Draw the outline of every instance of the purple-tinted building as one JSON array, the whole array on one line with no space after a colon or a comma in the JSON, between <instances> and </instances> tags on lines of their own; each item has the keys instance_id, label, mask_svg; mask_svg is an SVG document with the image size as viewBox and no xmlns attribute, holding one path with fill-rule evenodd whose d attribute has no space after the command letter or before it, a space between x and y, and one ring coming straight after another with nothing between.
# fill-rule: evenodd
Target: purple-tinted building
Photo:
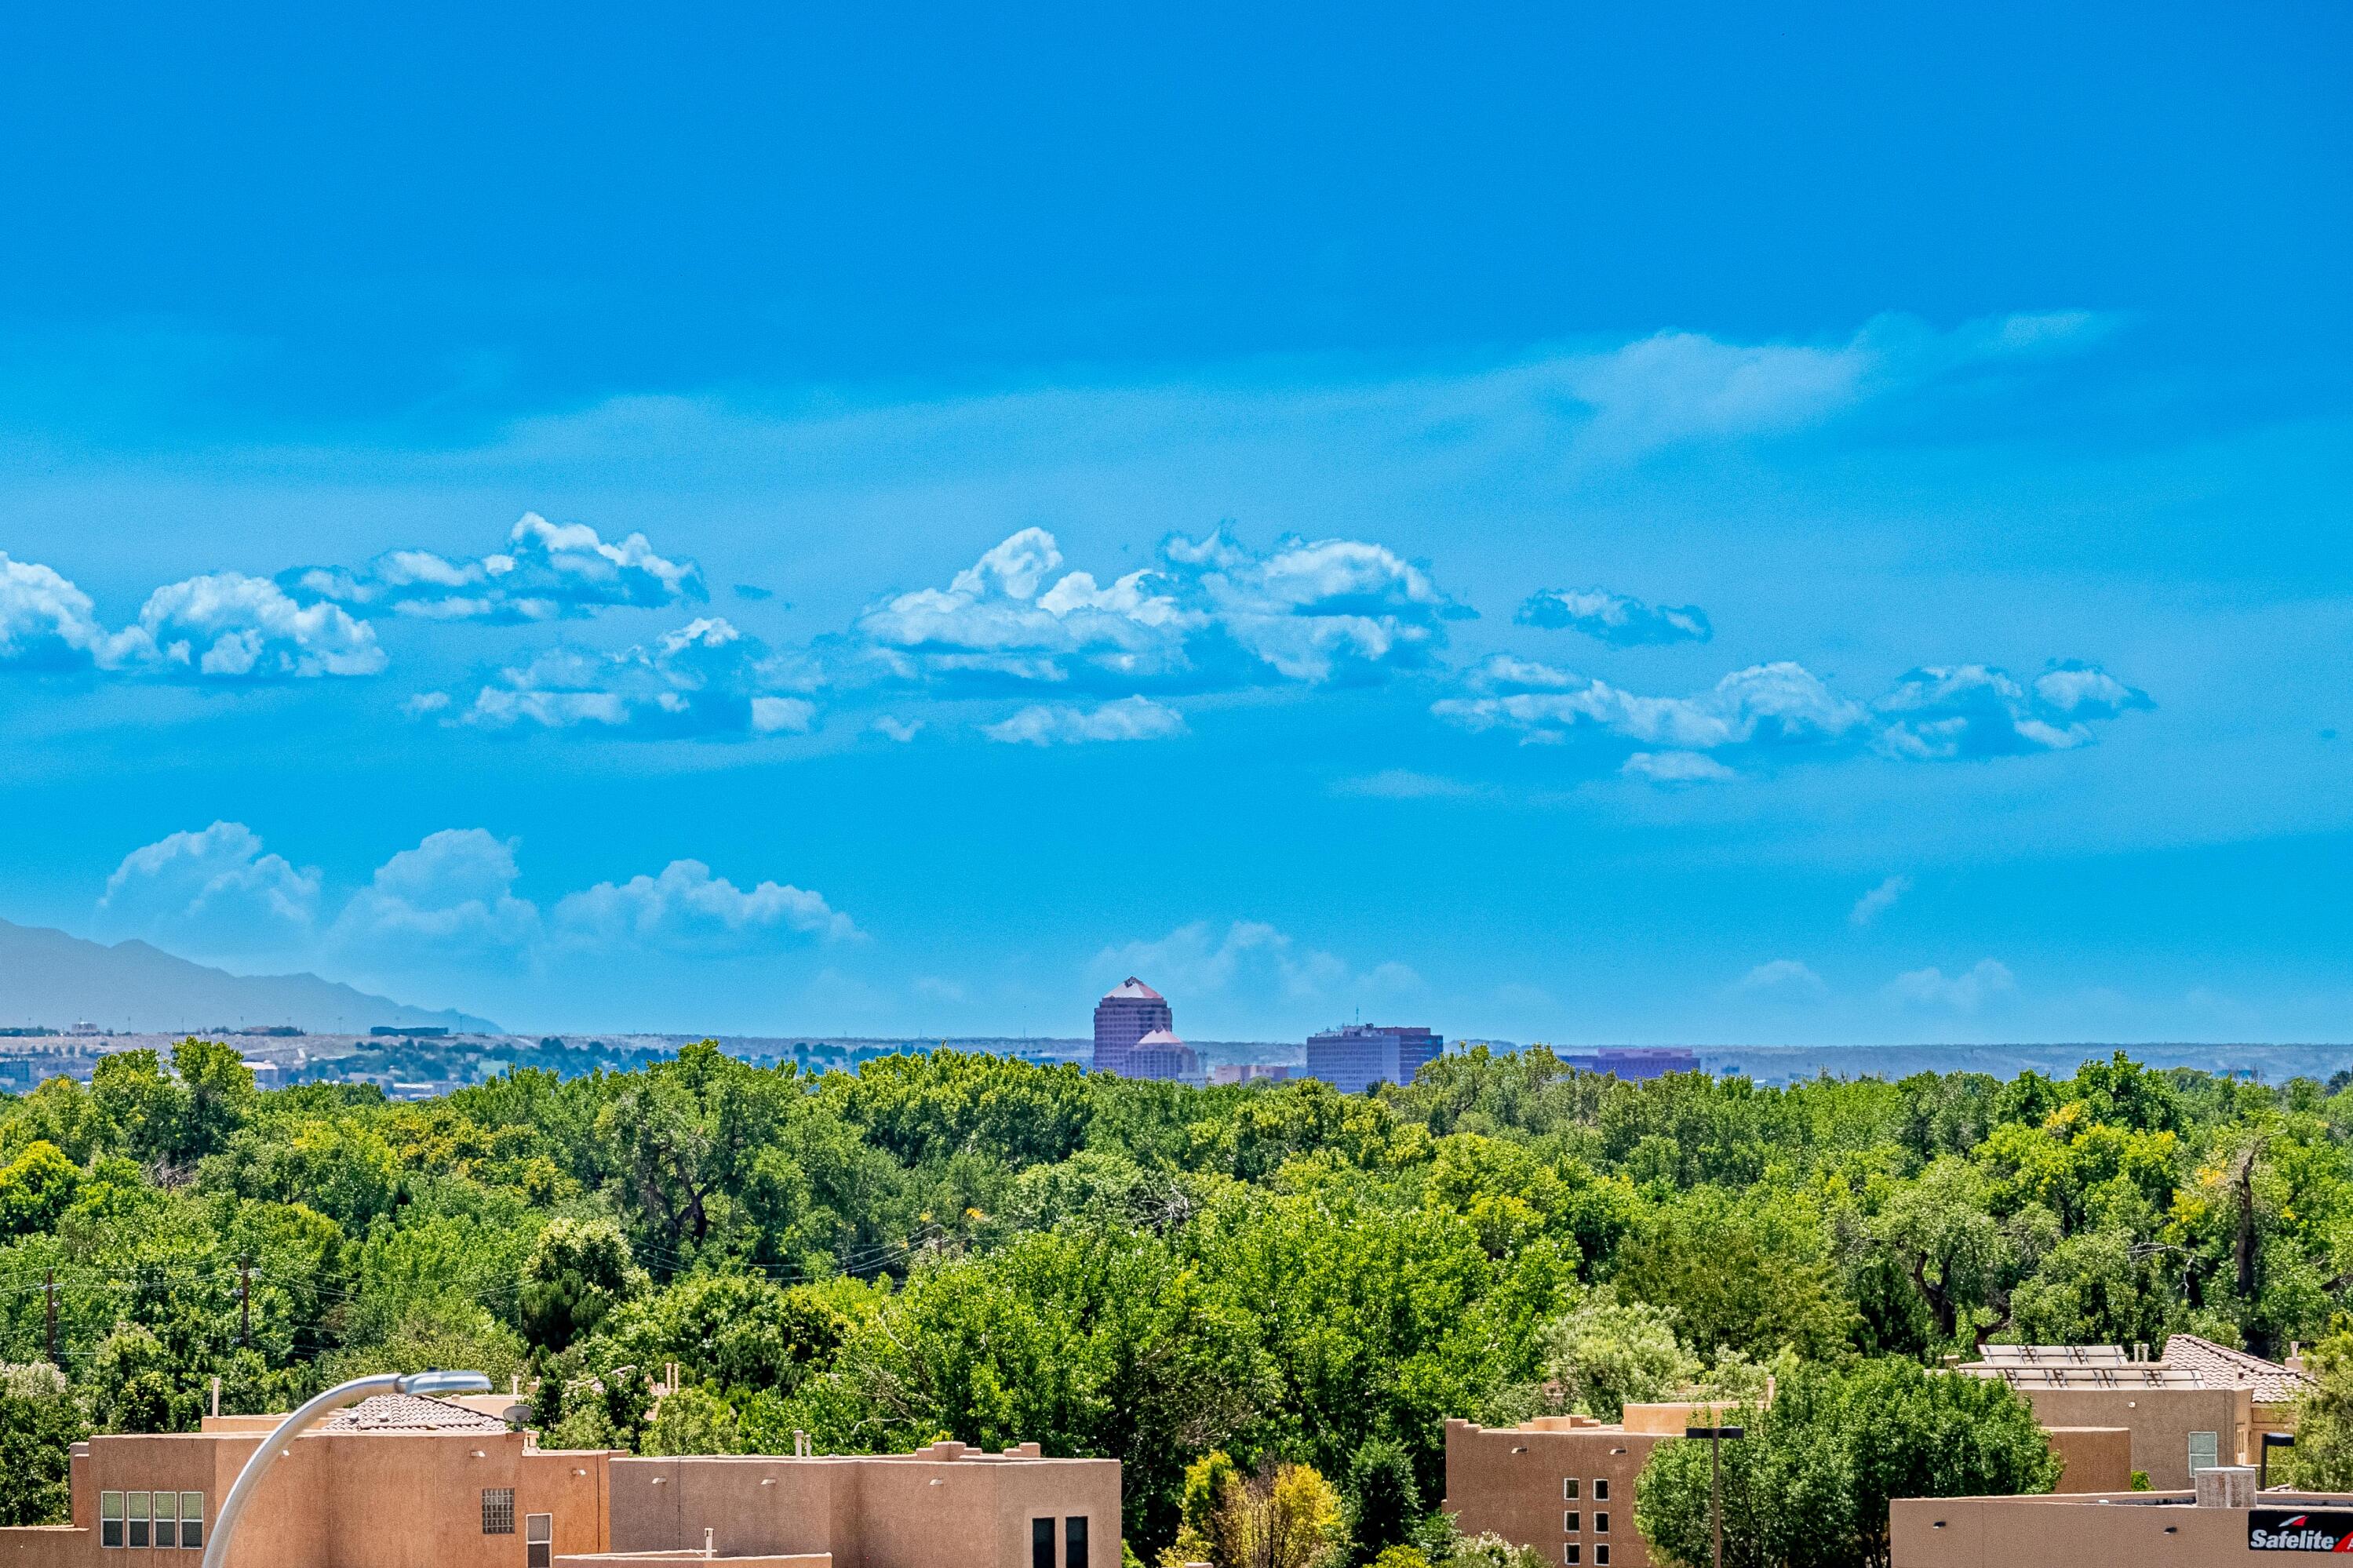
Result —
<instances>
[{"instance_id":1,"label":"purple-tinted building","mask_svg":"<svg viewBox=\"0 0 2353 1568\"><path fill-rule=\"evenodd\" d=\"M1327 1081L1345 1093L1364 1092L1378 1082L1410 1083L1420 1068L1442 1053L1444 1039L1427 1027L1371 1026L1354 1023L1309 1037L1304 1076Z\"/></svg>"},{"instance_id":2,"label":"purple-tinted building","mask_svg":"<svg viewBox=\"0 0 2353 1568\"><path fill-rule=\"evenodd\" d=\"M1157 1029L1146 1035L1129 1050L1126 1076L1136 1079L1200 1084L1205 1082L1198 1055L1168 1029Z\"/></svg>"},{"instance_id":3,"label":"purple-tinted building","mask_svg":"<svg viewBox=\"0 0 2353 1568\"><path fill-rule=\"evenodd\" d=\"M1672 1073L1699 1071L1699 1061L1694 1052L1683 1047L1602 1047L1590 1054L1563 1055L1559 1059L1570 1068L1596 1073L1609 1074L1627 1081L1645 1081Z\"/></svg>"},{"instance_id":4,"label":"purple-tinted building","mask_svg":"<svg viewBox=\"0 0 2353 1568\"><path fill-rule=\"evenodd\" d=\"M1093 1069L1132 1077L1131 1054L1141 1040L1156 1030L1173 1033L1173 1015L1170 1006L1161 995L1132 974L1101 999L1094 1011Z\"/></svg>"}]
</instances>

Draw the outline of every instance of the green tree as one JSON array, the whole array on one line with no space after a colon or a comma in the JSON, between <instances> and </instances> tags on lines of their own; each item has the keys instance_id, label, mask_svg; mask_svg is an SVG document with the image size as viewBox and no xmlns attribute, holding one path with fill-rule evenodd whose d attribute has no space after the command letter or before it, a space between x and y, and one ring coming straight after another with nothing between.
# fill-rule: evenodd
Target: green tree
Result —
<instances>
[{"instance_id":1,"label":"green tree","mask_svg":"<svg viewBox=\"0 0 2353 1568\"><path fill-rule=\"evenodd\" d=\"M1367 1562L1406 1543L1422 1511L1411 1460L1402 1446L1388 1438L1376 1437L1359 1446L1349 1461L1347 1522L1357 1561Z\"/></svg>"},{"instance_id":2,"label":"green tree","mask_svg":"<svg viewBox=\"0 0 2353 1568\"><path fill-rule=\"evenodd\" d=\"M153 1332L140 1323L123 1322L98 1344L92 1355L87 1385L91 1425L100 1433L157 1433L190 1430L195 1426L203 1404L195 1375L175 1359Z\"/></svg>"},{"instance_id":3,"label":"green tree","mask_svg":"<svg viewBox=\"0 0 2353 1568\"><path fill-rule=\"evenodd\" d=\"M2000 1382L1926 1371L1906 1360L1857 1362L1850 1371L1807 1365L1788 1375L1770 1406L1727 1412L1725 1423L1744 1427L1746 1436L1722 1445L1725 1561L1740 1568L1889 1568L1888 1503L1892 1498L2046 1492L2056 1480L2060 1464L2027 1405ZM1636 1493L1636 1521L1655 1555L1690 1568L1710 1562L1712 1553L1710 1443L1675 1440L1655 1448Z\"/></svg>"},{"instance_id":4,"label":"green tree","mask_svg":"<svg viewBox=\"0 0 2353 1568\"><path fill-rule=\"evenodd\" d=\"M2274 1475L2307 1489L2339 1491L2353 1489L2353 1331L2339 1330L2306 1351L2306 1364L2315 1383L2298 1397L2295 1446L2284 1454L2285 1465L2274 1465Z\"/></svg>"},{"instance_id":5,"label":"green tree","mask_svg":"<svg viewBox=\"0 0 2353 1568\"><path fill-rule=\"evenodd\" d=\"M1560 1385L1573 1407L1609 1421L1619 1419L1626 1404L1672 1398L1698 1374L1699 1363L1677 1340L1670 1312L1644 1301L1621 1300L1613 1289L1605 1287L1582 1294L1568 1311L1543 1325L1542 1339L1545 1374Z\"/></svg>"},{"instance_id":6,"label":"green tree","mask_svg":"<svg viewBox=\"0 0 2353 1568\"><path fill-rule=\"evenodd\" d=\"M740 1452L737 1415L723 1400L703 1388L689 1384L661 1398L639 1444L639 1452L651 1456L715 1455Z\"/></svg>"},{"instance_id":7,"label":"green tree","mask_svg":"<svg viewBox=\"0 0 2353 1568\"><path fill-rule=\"evenodd\" d=\"M35 1141L0 1169L0 1241L49 1231L79 1194L84 1173L56 1146L45 1140Z\"/></svg>"},{"instance_id":8,"label":"green tree","mask_svg":"<svg viewBox=\"0 0 2353 1568\"><path fill-rule=\"evenodd\" d=\"M646 1276L634 1261L628 1240L615 1221L562 1216L548 1223L524 1262L518 1300L522 1330L532 1344L559 1351L596 1327L611 1311L646 1286Z\"/></svg>"},{"instance_id":9,"label":"green tree","mask_svg":"<svg viewBox=\"0 0 2353 1568\"><path fill-rule=\"evenodd\" d=\"M1318 1471L1305 1465L1278 1464L1255 1476L1228 1475L1212 1517L1213 1563L1219 1568L1335 1568L1347 1556L1348 1536L1339 1497Z\"/></svg>"},{"instance_id":10,"label":"green tree","mask_svg":"<svg viewBox=\"0 0 2353 1568\"><path fill-rule=\"evenodd\" d=\"M61 1372L45 1363L25 1364L0 1363L0 1527L66 1523L69 1510L69 1468L71 1445L84 1436L87 1430Z\"/></svg>"}]
</instances>

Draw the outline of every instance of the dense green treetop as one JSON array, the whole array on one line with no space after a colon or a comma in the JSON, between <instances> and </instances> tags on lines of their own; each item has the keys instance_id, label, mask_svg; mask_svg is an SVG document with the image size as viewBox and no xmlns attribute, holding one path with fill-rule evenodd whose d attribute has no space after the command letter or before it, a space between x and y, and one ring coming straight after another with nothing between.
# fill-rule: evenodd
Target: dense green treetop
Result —
<instances>
[{"instance_id":1,"label":"dense green treetop","mask_svg":"<svg viewBox=\"0 0 2353 1568\"><path fill-rule=\"evenodd\" d=\"M58 1079L0 1104L0 1465L28 1479L0 1496L11 1518L56 1517L54 1450L85 1427L185 1428L218 1374L227 1409L271 1409L354 1372L456 1363L531 1381L550 1438L661 1449L783 1447L799 1429L830 1450L902 1450L941 1436L1123 1458L1130 1535L1149 1558L1176 1537L1191 1466L1221 1452L1246 1481L1300 1465L1338 1486L1357 1555L1455 1552L1398 1519L1442 1497L1442 1422L1584 1409L1800 1370L1787 1420L1832 1407L1915 1433L1954 1421L1955 1381L1906 1373L1992 1339L2151 1342L2185 1329L2269 1354L2338 1330L2353 1268L2353 1092L2302 1080L2274 1089L2110 1058L2063 1079L1956 1074L1771 1087L1691 1073L1638 1085L1569 1070L1548 1050L1459 1052L1369 1096L1304 1081L1195 1089L943 1050L821 1075L743 1064L705 1043L632 1072L521 1070L422 1104L341 1085L258 1092L233 1049L198 1041L109 1057L87 1087ZM1863 1561L1886 1489L1946 1484L1939 1475L1880 1471L1846 1447L1797 1445L1778 1459L1791 1488L1835 1490ZM651 1407L645 1380L676 1363L692 1394ZM52 1272L63 1383L44 1370ZM1991 1480L2031 1482L2014 1453Z\"/></svg>"}]
</instances>

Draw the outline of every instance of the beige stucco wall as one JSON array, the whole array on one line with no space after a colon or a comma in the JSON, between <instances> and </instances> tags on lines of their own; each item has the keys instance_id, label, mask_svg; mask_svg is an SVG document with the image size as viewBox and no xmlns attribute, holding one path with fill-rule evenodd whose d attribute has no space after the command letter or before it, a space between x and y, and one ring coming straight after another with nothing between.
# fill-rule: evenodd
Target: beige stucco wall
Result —
<instances>
[{"instance_id":1,"label":"beige stucco wall","mask_svg":"<svg viewBox=\"0 0 2353 1568\"><path fill-rule=\"evenodd\" d=\"M1053 1519L1060 1568L1069 1518L1088 1519L1089 1568L1119 1568L1120 1551L1120 1466L1116 1460L1018 1458L974 1454L958 1458L880 1457L620 1458L611 1466L611 1546L614 1551L641 1552L700 1546L707 1527L720 1554L830 1552L836 1568L1029 1568L1031 1520Z\"/></svg>"},{"instance_id":2,"label":"beige stucco wall","mask_svg":"<svg viewBox=\"0 0 2353 1568\"><path fill-rule=\"evenodd\" d=\"M2285 1560L2281 1553L2251 1552L2246 1545L2250 1514L2244 1510L2152 1505L2145 1492L2105 1502L2090 1498L1910 1500L1896 1501L1891 1509L1893 1568L2211 1568L2217 1563ZM2265 1497L2264 1507L2296 1508L2299 1500L2275 1493Z\"/></svg>"},{"instance_id":3,"label":"beige stucco wall","mask_svg":"<svg viewBox=\"0 0 2353 1568\"><path fill-rule=\"evenodd\" d=\"M2145 1470L2158 1490L2186 1489L2189 1485L2188 1436L2194 1430L2218 1433L2218 1461L2224 1465L2235 1464L2247 1447L2252 1421L2252 1397L2246 1389L2166 1388L2029 1388L2020 1389L2044 1427L2120 1426L2131 1431L2131 1468Z\"/></svg>"},{"instance_id":4,"label":"beige stucco wall","mask_svg":"<svg viewBox=\"0 0 2353 1568\"><path fill-rule=\"evenodd\" d=\"M296 1438L248 1505L237 1532L230 1568L525 1568L524 1516L551 1514L557 1553L596 1552L605 1542L605 1455L528 1452L522 1434L311 1434ZM101 1548L99 1542L99 1499L101 1491L201 1491L209 1535L229 1488L261 1439L248 1433L100 1436L78 1449L72 1468L74 1530L33 1532L0 1530L0 1568L193 1568L195 1552ZM482 1534L480 1490L512 1487L515 1491L516 1533Z\"/></svg>"},{"instance_id":5,"label":"beige stucco wall","mask_svg":"<svg viewBox=\"0 0 2353 1568\"><path fill-rule=\"evenodd\" d=\"M1634 1521L1635 1480L1662 1436L1602 1426L1553 1431L1525 1428L1487 1429L1462 1421L1446 1422L1446 1496L1441 1504L1466 1533L1492 1532L1536 1552L1549 1563L1562 1563L1564 1546L1572 1542L1582 1544L1584 1563L1594 1562L1593 1546L1606 1542L1610 1546L1610 1568L1647 1568L1651 1561ZM1581 1480L1578 1501L1566 1501L1563 1482L1571 1476ZM1564 1513L1578 1512L1580 1530L1573 1535L1564 1530ZM1606 1534L1594 1530L1596 1511L1609 1514L1610 1528ZM1600 1501L1593 1496L1595 1479L1608 1480L1609 1498Z\"/></svg>"},{"instance_id":6,"label":"beige stucco wall","mask_svg":"<svg viewBox=\"0 0 2353 1568\"><path fill-rule=\"evenodd\" d=\"M2121 1427L2060 1427L2046 1429L2050 1446L2062 1460L2063 1473L2053 1490L2062 1493L2112 1493L2131 1489L2131 1432Z\"/></svg>"}]
</instances>

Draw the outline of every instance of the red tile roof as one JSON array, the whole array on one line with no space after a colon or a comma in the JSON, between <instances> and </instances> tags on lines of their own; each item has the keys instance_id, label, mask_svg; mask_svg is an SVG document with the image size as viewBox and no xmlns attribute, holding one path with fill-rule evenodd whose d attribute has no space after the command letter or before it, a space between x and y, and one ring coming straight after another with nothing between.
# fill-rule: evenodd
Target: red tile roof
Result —
<instances>
[{"instance_id":1,"label":"red tile roof","mask_svg":"<svg viewBox=\"0 0 2353 1568\"><path fill-rule=\"evenodd\" d=\"M2246 1386L2259 1404L2291 1404L2303 1390L2313 1385L2314 1379L2289 1367L2187 1333L2175 1333L2165 1343L2160 1364L2194 1370L2207 1386Z\"/></svg>"},{"instance_id":2,"label":"red tile roof","mask_svg":"<svg viewBox=\"0 0 2353 1568\"><path fill-rule=\"evenodd\" d=\"M318 1429L331 1433L469 1433L484 1435L503 1434L511 1428L501 1419L452 1403L417 1396L395 1394L371 1397L331 1415Z\"/></svg>"}]
</instances>

